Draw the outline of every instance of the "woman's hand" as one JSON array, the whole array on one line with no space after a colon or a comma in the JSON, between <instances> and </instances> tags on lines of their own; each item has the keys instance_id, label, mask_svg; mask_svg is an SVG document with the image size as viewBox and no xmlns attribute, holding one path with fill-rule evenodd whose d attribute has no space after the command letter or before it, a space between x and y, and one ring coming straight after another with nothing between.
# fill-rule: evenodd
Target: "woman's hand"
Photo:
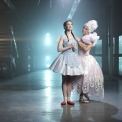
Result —
<instances>
[{"instance_id":1,"label":"woman's hand","mask_svg":"<svg viewBox=\"0 0 122 122\"><path fill-rule=\"evenodd\" d=\"M74 53L75 51L75 44L73 42L71 45L70 43L70 47Z\"/></svg>"},{"instance_id":2,"label":"woman's hand","mask_svg":"<svg viewBox=\"0 0 122 122\"><path fill-rule=\"evenodd\" d=\"M75 45L71 43L69 46L69 48L73 48L74 46Z\"/></svg>"},{"instance_id":3,"label":"woman's hand","mask_svg":"<svg viewBox=\"0 0 122 122\"><path fill-rule=\"evenodd\" d=\"M81 41L80 38L76 38L77 43L79 43Z\"/></svg>"}]
</instances>

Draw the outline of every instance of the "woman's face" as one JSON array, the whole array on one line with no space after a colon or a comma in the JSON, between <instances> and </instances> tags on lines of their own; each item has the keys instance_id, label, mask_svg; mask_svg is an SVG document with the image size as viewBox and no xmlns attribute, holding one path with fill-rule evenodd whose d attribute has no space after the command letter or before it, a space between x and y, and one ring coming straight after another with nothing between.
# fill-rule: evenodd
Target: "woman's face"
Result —
<instances>
[{"instance_id":1,"label":"woman's face","mask_svg":"<svg viewBox=\"0 0 122 122\"><path fill-rule=\"evenodd\" d=\"M67 31L71 31L73 28L73 23L70 21L69 20L66 24L65 30L66 29Z\"/></svg>"},{"instance_id":2,"label":"woman's face","mask_svg":"<svg viewBox=\"0 0 122 122\"><path fill-rule=\"evenodd\" d=\"M85 35L89 34L89 28L86 26L84 26L82 31L83 33L83 35Z\"/></svg>"}]
</instances>

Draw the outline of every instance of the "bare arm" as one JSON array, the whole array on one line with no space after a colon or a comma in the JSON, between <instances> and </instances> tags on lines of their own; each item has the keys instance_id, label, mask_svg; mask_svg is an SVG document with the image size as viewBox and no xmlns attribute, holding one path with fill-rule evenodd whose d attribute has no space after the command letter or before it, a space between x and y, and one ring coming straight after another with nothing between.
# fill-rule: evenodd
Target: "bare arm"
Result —
<instances>
[{"instance_id":1,"label":"bare arm","mask_svg":"<svg viewBox=\"0 0 122 122\"><path fill-rule=\"evenodd\" d=\"M79 45L83 50L83 51L87 52L90 48L91 49L92 46L93 48L93 44L92 43L88 45L84 44L81 40L77 40L77 41Z\"/></svg>"},{"instance_id":2,"label":"bare arm","mask_svg":"<svg viewBox=\"0 0 122 122\"><path fill-rule=\"evenodd\" d=\"M72 44L66 47L63 47L63 37L61 36L59 40L58 47L57 45L57 50L58 52L62 52L67 50L73 47L73 45Z\"/></svg>"}]
</instances>

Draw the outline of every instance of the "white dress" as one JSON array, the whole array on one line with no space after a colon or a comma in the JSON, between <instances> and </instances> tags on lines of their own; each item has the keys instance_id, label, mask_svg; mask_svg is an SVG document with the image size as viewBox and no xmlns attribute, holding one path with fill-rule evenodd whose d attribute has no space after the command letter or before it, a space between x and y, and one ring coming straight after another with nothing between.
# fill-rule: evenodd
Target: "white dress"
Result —
<instances>
[{"instance_id":1,"label":"white dress","mask_svg":"<svg viewBox=\"0 0 122 122\"><path fill-rule=\"evenodd\" d=\"M89 54L90 50L89 50L86 52L83 51L79 45L78 51L78 55L79 53L81 63L85 71L84 73L84 77L82 80L82 77L80 81L79 79L77 90L80 95L81 92L85 93L89 93L89 95L96 95L101 98L105 97L104 96L104 79L103 74L101 68L96 60L93 56ZM83 42L87 41L88 44L88 39L90 42L91 36L92 35L87 36L89 35L85 36L83 36L82 39Z\"/></svg>"},{"instance_id":2,"label":"white dress","mask_svg":"<svg viewBox=\"0 0 122 122\"><path fill-rule=\"evenodd\" d=\"M49 68L53 71L57 73L61 73L62 75L66 75L73 76L82 75L84 74L84 70L80 62L78 54L76 54L76 53L71 50L73 49L69 49L59 54L57 58L56 58ZM63 35L64 40L63 43L63 47L67 47L68 46L72 43L75 43L73 44L77 45L77 43L75 39L70 39L68 40L66 36L67 35Z\"/></svg>"}]
</instances>

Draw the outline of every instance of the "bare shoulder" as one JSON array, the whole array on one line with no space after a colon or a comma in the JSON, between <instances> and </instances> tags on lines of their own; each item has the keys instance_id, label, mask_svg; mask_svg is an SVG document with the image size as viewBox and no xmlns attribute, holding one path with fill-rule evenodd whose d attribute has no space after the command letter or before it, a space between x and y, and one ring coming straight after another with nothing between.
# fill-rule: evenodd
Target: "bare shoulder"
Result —
<instances>
[{"instance_id":1,"label":"bare shoulder","mask_svg":"<svg viewBox=\"0 0 122 122\"><path fill-rule=\"evenodd\" d=\"M63 39L64 41L63 36L64 35L61 35L59 39L58 43L63 43Z\"/></svg>"},{"instance_id":2,"label":"bare shoulder","mask_svg":"<svg viewBox=\"0 0 122 122\"><path fill-rule=\"evenodd\" d=\"M60 38L65 39L66 39L66 35L62 34L60 37Z\"/></svg>"},{"instance_id":3,"label":"bare shoulder","mask_svg":"<svg viewBox=\"0 0 122 122\"><path fill-rule=\"evenodd\" d=\"M65 35L61 35L59 41L64 41L66 39Z\"/></svg>"}]
</instances>

